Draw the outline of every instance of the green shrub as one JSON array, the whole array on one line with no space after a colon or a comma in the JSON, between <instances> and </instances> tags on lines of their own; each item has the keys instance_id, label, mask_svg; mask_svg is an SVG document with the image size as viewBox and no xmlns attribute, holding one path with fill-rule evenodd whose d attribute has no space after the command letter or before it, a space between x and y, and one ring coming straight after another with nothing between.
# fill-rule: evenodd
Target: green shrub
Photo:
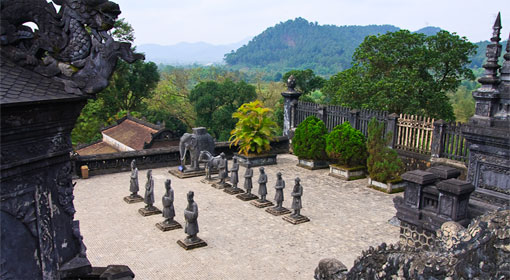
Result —
<instances>
[{"instance_id":1,"label":"green shrub","mask_svg":"<svg viewBox=\"0 0 510 280\"><path fill-rule=\"evenodd\" d=\"M231 115L238 120L235 127L231 132L230 140L230 146L234 145L239 147L239 152L247 155L250 153L254 153L259 154L270 150L270 142L274 137L277 128L277 124L271 120L270 115L272 111L271 109L263 107L260 101L258 100L241 105L236 112Z\"/></svg>"},{"instance_id":2,"label":"green shrub","mask_svg":"<svg viewBox=\"0 0 510 280\"><path fill-rule=\"evenodd\" d=\"M325 147L326 149L326 141L327 129L323 121L312 115L308 117L302 122L298 126L295 131L295 135L292 139L292 143L294 154L300 158L305 159L320 160L326 158Z\"/></svg>"},{"instance_id":3,"label":"green shrub","mask_svg":"<svg viewBox=\"0 0 510 280\"><path fill-rule=\"evenodd\" d=\"M344 122L344 123L335 127L326 137L326 152L329 158L336 160L337 164L351 166L366 165L367 154L364 135L358 130L351 127L350 122Z\"/></svg>"},{"instance_id":4,"label":"green shrub","mask_svg":"<svg viewBox=\"0 0 510 280\"><path fill-rule=\"evenodd\" d=\"M368 133L367 148L369 155L367 162L367 167L370 178L377 181L385 183L392 180L398 179L404 168L404 167L396 152L392 149L388 147L389 142L391 139L391 134L384 136L384 124L378 121L373 117L368 126Z\"/></svg>"}]
</instances>

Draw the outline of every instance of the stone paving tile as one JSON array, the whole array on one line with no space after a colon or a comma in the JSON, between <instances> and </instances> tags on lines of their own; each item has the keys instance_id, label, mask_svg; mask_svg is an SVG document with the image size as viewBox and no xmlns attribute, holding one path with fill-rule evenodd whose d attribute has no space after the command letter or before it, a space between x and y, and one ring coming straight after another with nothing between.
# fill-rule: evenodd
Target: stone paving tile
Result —
<instances>
[{"instance_id":1,"label":"stone paving tile","mask_svg":"<svg viewBox=\"0 0 510 280\"><path fill-rule=\"evenodd\" d=\"M164 180L171 178L175 194L176 220L184 225L183 211L187 204L186 193L190 190L194 191L199 210L199 236L208 243L207 247L186 251L175 242L185 237L183 229L162 232L155 227L156 223L163 220L162 215L143 217L137 213L144 203L126 204L122 198L129 194L129 172L97 176L84 180L78 180L75 189L75 205L89 259L94 266L105 266L109 264L126 264L133 270L138 279L313 279L313 272L320 259L328 257L337 258L350 268L359 254L370 246L376 246L383 242L397 243L399 229L386 222L397 213L391 200L399 194L388 195L368 188L366 179L347 182L327 175L329 170L310 171L296 166L297 158L292 155L278 155L278 165L264 167L268 176L268 199L272 200L274 196L274 186L277 171L282 172L286 185L284 206L290 208L292 200L290 194L294 184L294 177L299 176L304 189L302 214L311 218L310 222L298 225L293 225L245 202L201 182L201 177L178 179L168 173L169 168L153 169L156 206L162 208L161 198L164 193ZM138 172L142 197L146 178L146 170ZM239 173L242 185L245 168L241 167ZM258 168L254 168L254 183L258 178ZM254 194L258 189L258 185L254 184Z\"/></svg>"}]
</instances>

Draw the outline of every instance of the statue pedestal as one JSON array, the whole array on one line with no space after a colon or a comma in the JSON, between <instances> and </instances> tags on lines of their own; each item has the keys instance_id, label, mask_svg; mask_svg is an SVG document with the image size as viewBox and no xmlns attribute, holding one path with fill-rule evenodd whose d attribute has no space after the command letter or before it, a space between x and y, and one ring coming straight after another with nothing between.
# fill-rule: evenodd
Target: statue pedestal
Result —
<instances>
[{"instance_id":1,"label":"statue pedestal","mask_svg":"<svg viewBox=\"0 0 510 280\"><path fill-rule=\"evenodd\" d=\"M139 214L140 214L145 217L145 216L149 216L158 214L162 214L162 213L157 207L153 207L149 209L143 208L141 208L138 210Z\"/></svg>"},{"instance_id":2,"label":"statue pedestal","mask_svg":"<svg viewBox=\"0 0 510 280\"><path fill-rule=\"evenodd\" d=\"M177 243L178 244L183 248L186 250L189 250L202 247L207 246L207 243L201 239L197 237L196 239L197 239L196 241L192 242L186 239L178 240Z\"/></svg>"},{"instance_id":3,"label":"statue pedestal","mask_svg":"<svg viewBox=\"0 0 510 280\"><path fill-rule=\"evenodd\" d=\"M275 216L285 215L286 214L290 214L291 212L290 210L284 207L282 207L279 209L278 209L275 207L269 207L271 208L267 208L265 211Z\"/></svg>"},{"instance_id":4,"label":"statue pedestal","mask_svg":"<svg viewBox=\"0 0 510 280\"><path fill-rule=\"evenodd\" d=\"M310 220L308 217L301 215L296 216L290 215L288 216L284 216L282 219L290 223L295 225L307 222L311 221Z\"/></svg>"},{"instance_id":5,"label":"statue pedestal","mask_svg":"<svg viewBox=\"0 0 510 280\"><path fill-rule=\"evenodd\" d=\"M89 274L92 270L92 267L90 263L86 257L81 257L79 255L69 261L62 266L59 271L64 278L68 278L66 277L72 278L81 276Z\"/></svg>"},{"instance_id":6,"label":"statue pedestal","mask_svg":"<svg viewBox=\"0 0 510 280\"><path fill-rule=\"evenodd\" d=\"M235 188L231 187L232 188L226 188L225 187L224 192L229 194L232 195L241 193L245 193L244 192L243 190L239 188Z\"/></svg>"},{"instance_id":7,"label":"statue pedestal","mask_svg":"<svg viewBox=\"0 0 510 280\"><path fill-rule=\"evenodd\" d=\"M255 195L250 193L242 193L244 194L240 194L236 196L239 199L244 201L248 201L256 199L258 199L258 196Z\"/></svg>"},{"instance_id":8,"label":"statue pedestal","mask_svg":"<svg viewBox=\"0 0 510 280\"><path fill-rule=\"evenodd\" d=\"M124 201L129 204L135 203L142 202L144 201L143 197L139 196L141 195L130 196L132 195L124 197Z\"/></svg>"},{"instance_id":9,"label":"statue pedestal","mask_svg":"<svg viewBox=\"0 0 510 280\"><path fill-rule=\"evenodd\" d=\"M167 231L178 229L182 228L181 224L176 221L172 221L171 223L167 223L163 222L157 223L156 226L157 228L164 232Z\"/></svg>"},{"instance_id":10,"label":"statue pedestal","mask_svg":"<svg viewBox=\"0 0 510 280\"><path fill-rule=\"evenodd\" d=\"M273 206L274 205L271 201L265 200L263 201L259 199L258 199L251 202L249 203L251 204L258 208L264 208L269 206Z\"/></svg>"},{"instance_id":11,"label":"statue pedestal","mask_svg":"<svg viewBox=\"0 0 510 280\"><path fill-rule=\"evenodd\" d=\"M226 183L220 184L222 183L216 182L218 183L213 183L212 186L213 187L217 189L222 189L229 188L233 187L230 184Z\"/></svg>"},{"instance_id":12,"label":"statue pedestal","mask_svg":"<svg viewBox=\"0 0 510 280\"><path fill-rule=\"evenodd\" d=\"M194 171L181 171L177 168L169 170L169 173L181 179L189 178L194 177L205 176L206 172L202 169ZM213 172L210 174L214 174Z\"/></svg>"}]
</instances>

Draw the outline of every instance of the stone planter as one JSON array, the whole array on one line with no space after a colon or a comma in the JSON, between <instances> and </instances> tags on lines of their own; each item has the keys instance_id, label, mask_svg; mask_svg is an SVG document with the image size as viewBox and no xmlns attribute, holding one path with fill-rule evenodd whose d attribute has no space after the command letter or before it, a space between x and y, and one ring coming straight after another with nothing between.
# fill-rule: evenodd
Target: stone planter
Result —
<instances>
[{"instance_id":1,"label":"stone planter","mask_svg":"<svg viewBox=\"0 0 510 280\"><path fill-rule=\"evenodd\" d=\"M388 193L395 193L404 191L405 185L404 181L401 179L394 180L386 183L384 183L374 180L369 177L368 180L369 187L374 189Z\"/></svg>"},{"instance_id":2,"label":"stone planter","mask_svg":"<svg viewBox=\"0 0 510 280\"><path fill-rule=\"evenodd\" d=\"M297 166L305 168L310 170L323 169L328 168L329 164L327 161L321 160L316 160L302 159L300 158L299 157Z\"/></svg>"},{"instance_id":3,"label":"stone planter","mask_svg":"<svg viewBox=\"0 0 510 280\"><path fill-rule=\"evenodd\" d=\"M330 170L329 175L335 177L349 181L354 180L361 179L366 177L366 168L363 166L350 167L338 165L336 164L331 164L330 166L329 164Z\"/></svg>"},{"instance_id":4,"label":"stone planter","mask_svg":"<svg viewBox=\"0 0 510 280\"><path fill-rule=\"evenodd\" d=\"M257 154L245 156L244 154L236 154L234 155L238 158L238 162L240 166L246 167L248 163L249 163L251 167L255 167L268 165L272 165L277 164L277 155L275 154L261 154L259 155Z\"/></svg>"}]
</instances>

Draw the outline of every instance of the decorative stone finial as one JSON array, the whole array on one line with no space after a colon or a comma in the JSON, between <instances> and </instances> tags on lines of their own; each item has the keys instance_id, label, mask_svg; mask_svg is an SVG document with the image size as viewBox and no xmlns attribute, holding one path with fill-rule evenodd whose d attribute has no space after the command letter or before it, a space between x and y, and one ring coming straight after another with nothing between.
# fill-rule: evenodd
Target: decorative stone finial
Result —
<instances>
[{"instance_id":1,"label":"decorative stone finial","mask_svg":"<svg viewBox=\"0 0 510 280\"><path fill-rule=\"evenodd\" d=\"M287 92L291 93L295 93L297 91L295 90L296 84L296 80L294 76L292 75L290 75L287 81Z\"/></svg>"},{"instance_id":2,"label":"decorative stone finial","mask_svg":"<svg viewBox=\"0 0 510 280\"><path fill-rule=\"evenodd\" d=\"M500 13L499 11L497 17L493 26L493 37L491 38L491 42L498 42L501 40L500 35L500 31L502 27L501 24L501 18Z\"/></svg>"},{"instance_id":3,"label":"decorative stone finial","mask_svg":"<svg viewBox=\"0 0 510 280\"><path fill-rule=\"evenodd\" d=\"M499 83L499 79L497 74L497 70L501 67L498 63L498 59L501 54L501 50L502 46L498 43L501 39L500 36L501 25L500 12L498 15L493 26L493 34L491 39L491 44L488 45L486 50L487 62L482 66L485 70L485 75L478 80L482 85L482 88L491 90L495 88L497 83Z\"/></svg>"}]
</instances>

